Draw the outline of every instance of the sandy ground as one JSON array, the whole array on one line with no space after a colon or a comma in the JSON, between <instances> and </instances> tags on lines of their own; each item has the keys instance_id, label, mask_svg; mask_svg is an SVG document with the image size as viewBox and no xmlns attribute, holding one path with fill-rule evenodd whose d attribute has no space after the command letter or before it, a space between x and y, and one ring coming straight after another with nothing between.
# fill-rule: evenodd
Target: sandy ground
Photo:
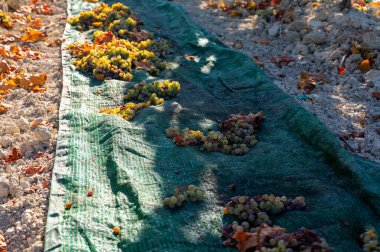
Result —
<instances>
[{"instance_id":1,"label":"sandy ground","mask_svg":"<svg viewBox=\"0 0 380 252\"><path fill-rule=\"evenodd\" d=\"M364 47L370 48L372 53L379 54L380 50L380 19L374 15L354 9L341 11L336 1L319 1L319 6L313 6L311 1L291 1L283 0L279 7L293 12L288 11L290 18L281 20L260 17L260 13L256 11L248 11L237 8L242 15L238 17L231 17L225 12L212 8L207 8L207 0L174 0L187 10L192 20L214 34L225 44L242 52L255 60L279 87L312 113L319 119L340 139L347 150L372 161L380 162L380 101L373 97L373 93L380 91L380 60L378 55L374 60L371 71L365 73L358 69L358 65L363 59L360 55L350 52L354 40ZM310 95L306 95L304 90L298 90L297 85L302 71L324 74L327 81L313 89ZM346 72L341 76L337 69L341 64L342 60ZM226 5L232 4L233 0L226 0ZM376 9L371 10L374 14Z\"/></svg>"},{"instance_id":2,"label":"sandy ground","mask_svg":"<svg viewBox=\"0 0 380 252\"><path fill-rule=\"evenodd\" d=\"M37 2L36 5L46 4L54 10L52 15L39 14L34 11L30 13L28 8L22 7L23 11L19 11L20 19L12 19L14 26L11 30L0 27L0 36L11 37L7 34L19 36L25 33L23 29L30 23L26 18L29 14L32 20L42 17L42 27L38 30L47 34L46 40L33 43L25 42L12 42L8 43L2 42L0 46L6 47L14 45L27 46L35 51L39 51L41 55L40 59L33 60L29 57L17 61L7 60L23 70L29 74L47 73L46 92L34 93L19 87L2 96L0 103L10 109L0 115L0 247L0 251L6 247L7 251L42 251L52 167L53 167L58 126L58 112L62 83L61 52L58 38L61 39L66 19L66 0L48 0L41 2ZM19 9L20 5L29 3L11 0L8 5L3 2L0 6L5 11L8 7L9 15L16 12L11 7ZM18 160L9 162L9 157L15 147L21 156ZM0 61L6 59L0 55Z\"/></svg>"}]
</instances>

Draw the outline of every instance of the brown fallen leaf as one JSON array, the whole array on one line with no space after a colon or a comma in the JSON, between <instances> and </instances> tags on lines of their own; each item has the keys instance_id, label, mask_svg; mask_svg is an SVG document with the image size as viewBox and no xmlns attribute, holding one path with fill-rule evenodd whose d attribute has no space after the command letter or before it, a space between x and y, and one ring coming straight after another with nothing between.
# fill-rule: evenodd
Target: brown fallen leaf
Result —
<instances>
[{"instance_id":1,"label":"brown fallen leaf","mask_svg":"<svg viewBox=\"0 0 380 252\"><path fill-rule=\"evenodd\" d=\"M380 92L378 91L374 91L376 92L372 92L372 97L376 99L376 100L380 100Z\"/></svg>"},{"instance_id":2,"label":"brown fallen leaf","mask_svg":"<svg viewBox=\"0 0 380 252\"><path fill-rule=\"evenodd\" d=\"M253 233L243 232L245 231L240 231L233 235L233 238L237 240L238 241L238 245L237 246L239 250L239 252L242 252L255 251L255 249L260 249L265 240L269 237L272 237L281 235L285 233L286 231L285 229L278 226L270 227L268 225L264 224L259 228L257 228L257 231Z\"/></svg>"},{"instance_id":3,"label":"brown fallen leaf","mask_svg":"<svg viewBox=\"0 0 380 252\"><path fill-rule=\"evenodd\" d=\"M42 18L38 18L38 19L31 20L29 24L28 23L28 27L30 27L36 29L40 29L42 26Z\"/></svg>"},{"instance_id":4,"label":"brown fallen leaf","mask_svg":"<svg viewBox=\"0 0 380 252\"><path fill-rule=\"evenodd\" d=\"M188 60L195 61L196 60L196 56L188 54L185 54L184 57Z\"/></svg>"},{"instance_id":5,"label":"brown fallen leaf","mask_svg":"<svg viewBox=\"0 0 380 252\"><path fill-rule=\"evenodd\" d=\"M301 72L300 75L301 80L298 83L298 89L305 90L306 94L310 94L313 89L314 89L316 85L325 83L327 80L324 74L319 73L315 73Z\"/></svg>"},{"instance_id":6,"label":"brown fallen leaf","mask_svg":"<svg viewBox=\"0 0 380 252\"><path fill-rule=\"evenodd\" d=\"M264 64L258 56L253 56L252 59L259 67L264 67Z\"/></svg>"},{"instance_id":7,"label":"brown fallen leaf","mask_svg":"<svg viewBox=\"0 0 380 252\"><path fill-rule=\"evenodd\" d=\"M60 39L56 39L54 40L49 42L48 45L50 47L57 47L61 46L61 45L63 42L64 41Z\"/></svg>"},{"instance_id":8,"label":"brown fallen leaf","mask_svg":"<svg viewBox=\"0 0 380 252\"><path fill-rule=\"evenodd\" d=\"M26 42L35 42L43 40L47 39L46 38L46 34L40 31L28 27L27 30L27 32L21 37L21 41Z\"/></svg>"},{"instance_id":9,"label":"brown fallen leaf","mask_svg":"<svg viewBox=\"0 0 380 252\"><path fill-rule=\"evenodd\" d=\"M294 62L298 59L286 56L276 56L278 57L273 57L270 59L272 63L274 63L278 66L282 68L282 67L287 66L290 62Z\"/></svg>"},{"instance_id":10,"label":"brown fallen leaf","mask_svg":"<svg viewBox=\"0 0 380 252\"><path fill-rule=\"evenodd\" d=\"M270 41L266 38L259 38L252 41L255 43L257 43L263 45L269 45L270 43Z\"/></svg>"}]
</instances>

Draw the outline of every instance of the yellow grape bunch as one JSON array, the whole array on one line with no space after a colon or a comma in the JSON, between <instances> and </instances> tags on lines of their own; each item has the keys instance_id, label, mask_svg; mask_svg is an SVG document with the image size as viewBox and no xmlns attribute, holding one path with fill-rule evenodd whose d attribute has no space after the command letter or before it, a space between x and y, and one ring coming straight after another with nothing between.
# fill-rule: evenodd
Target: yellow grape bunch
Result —
<instances>
[{"instance_id":1,"label":"yellow grape bunch","mask_svg":"<svg viewBox=\"0 0 380 252\"><path fill-rule=\"evenodd\" d=\"M98 31L94 33L94 43L84 42L79 42L68 45L68 50L74 59L73 63L79 71L89 74L99 80L103 80L107 78L119 79L126 81L131 81L133 77L133 70L144 70L153 75L159 75L160 71L166 69L166 63L158 58L153 51L149 51L149 47L154 44L154 41L148 40L138 42L115 38L113 34L109 32Z\"/></svg>"},{"instance_id":2,"label":"yellow grape bunch","mask_svg":"<svg viewBox=\"0 0 380 252\"><path fill-rule=\"evenodd\" d=\"M166 80L164 81L158 81L147 84L143 83L136 84L132 89L128 89L126 97L125 95L125 100L128 101L124 106L113 108L105 108L100 110L100 113L112 114L117 115L128 121L133 119L138 111L144 108L154 105L160 105L165 101L164 98L171 98L176 97L180 90L180 86L179 82ZM129 101L140 101L136 103Z\"/></svg>"}]
</instances>

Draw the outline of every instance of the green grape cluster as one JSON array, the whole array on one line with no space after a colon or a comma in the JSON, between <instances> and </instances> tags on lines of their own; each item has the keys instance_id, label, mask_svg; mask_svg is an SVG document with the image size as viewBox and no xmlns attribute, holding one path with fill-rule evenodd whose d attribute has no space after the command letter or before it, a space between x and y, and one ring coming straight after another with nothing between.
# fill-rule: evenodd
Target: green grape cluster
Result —
<instances>
[{"instance_id":1,"label":"green grape cluster","mask_svg":"<svg viewBox=\"0 0 380 252\"><path fill-rule=\"evenodd\" d=\"M165 80L163 81L158 81L147 84L143 83L136 84L133 88L127 90L128 94L125 98L128 101L138 100L142 102L135 103L130 101L123 106L115 108L104 108L99 111L101 113L112 114L117 115L128 121L133 119L138 111L144 108L154 105L159 105L163 103L165 98L173 98L179 93L180 89L180 85L178 82Z\"/></svg>"},{"instance_id":2,"label":"green grape cluster","mask_svg":"<svg viewBox=\"0 0 380 252\"><path fill-rule=\"evenodd\" d=\"M180 90L180 86L179 82L166 80L164 81L158 81L147 84L143 82L135 85L133 88L127 90L127 94L125 97L126 100L132 100L145 101L149 99L153 105L158 105L164 102L165 97L171 98L176 97Z\"/></svg>"},{"instance_id":3,"label":"green grape cluster","mask_svg":"<svg viewBox=\"0 0 380 252\"><path fill-rule=\"evenodd\" d=\"M373 227L369 227L364 233L360 235L360 238L363 243L363 251L366 252L380 252L380 246L379 239L378 235L376 231Z\"/></svg>"},{"instance_id":4,"label":"green grape cluster","mask_svg":"<svg viewBox=\"0 0 380 252\"><path fill-rule=\"evenodd\" d=\"M247 154L250 148L257 144L257 140L255 134L264 117L263 111L256 114L251 113L247 115L232 115L219 125L221 131L209 131L206 136L202 132L186 129L181 132L176 128L168 128L166 131L166 136L173 139L174 144L181 146L199 145L201 151L214 152L221 152L225 154L242 155Z\"/></svg>"},{"instance_id":5,"label":"green grape cluster","mask_svg":"<svg viewBox=\"0 0 380 252\"><path fill-rule=\"evenodd\" d=\"M137 15L132 12L130 8L120 3L116 3L111 6L103 3L101 5L93 9L93 10L81 12L78 16L73 16L68 19L68 23L75 27L76 29L81 30L99 29L111 31L118 31L125 28L128 32L138 28L139 23Z\"/></svg>"},{"instance_id":6,"label":"green grape cluster","mask_svg":"<svg viewBox=\"0 0 380 252\"><path fill-rule=\"evenodd\" d=\"M10 28L12 27L12 23L10 18L6 13L1 10L0 11L0 26L2 26L6 28Z\"/></svg>"},{"instance_id":7,"label":"green grape cluster","mask_svg":"<svg viewBox=\"0 0 380 252\"><path fill-rule=\"evenodd\" d=\"M99 111L100 113L111 114L117 115L128 121L133 119L138 111L149 106L147 103L147 102L136 103L128 102L123 106L115 108L104 108Z\"/></svg>"},{"instance_id":8,"label":"green grape cluster","mask_svg":"<svg viewBox=\"0 0 380 252\"><path fill-rule=\"evenodd\" d=\"M93 75L96 79L101 80L108 78L119 79L127 81L131 81L133 77L132 73L133 69L143 69L153 74L157 74L166 67L155 55L154 52L147 50L148 46L153 42L148 40L137 42L120 39L116 39L111 33L98 31L94 33L94 38L97 43L79 42L71 44L68 47L70 54L76 59L73 63L79 71Z\"/></svg>"},{"instance_id":9,"label":"green grape cluster","mask_svg":"<svg viewBox=\"0 0 380 252\"><path fill-rule=\"evenodd\" d=\"M302 209L306 206L304 197L300 196L293 199L289 199L285 196L279 196L264 194L264 195L252 197L245 196L241 196L233 197L227 204L223 211L225 215L226 214L235 215L238 219L245 220L255 226L261 225L262 223L271 224L271 219L270 221L269 215L276 215L287 211L298 210Z\"/></svg>"},{"instance_id":10,"label":"green grape cluster","mask_svg":"<svg viewBox=\"0 0 380 252\"><path fill-rule=\"evenodd\" d=\"M168 197L163 200L163 204L166 206L171 207L169 208L181 207L184 202L187 201L195 202L198 201L203 201L205 195L205 191L202 189L198 187L193 185L190 185L186 187L179 187L174 190L174 195L170 197Z\"/></svg>"}]
</instances>

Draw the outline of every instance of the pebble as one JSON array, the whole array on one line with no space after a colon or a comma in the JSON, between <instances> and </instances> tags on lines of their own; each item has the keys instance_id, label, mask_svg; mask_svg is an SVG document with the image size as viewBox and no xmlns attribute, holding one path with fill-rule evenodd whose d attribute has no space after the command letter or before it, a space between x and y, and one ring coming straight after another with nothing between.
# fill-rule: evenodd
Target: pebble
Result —
<instances>
[{"instance_id":1,"label":"pebble","mask_svg":"<svg viewBox=\"0 0 380 252\"><path fill-rule=\"evenodd\" d=\"M18 134L20 133L20 129L17 125L13 124L9 124L9 125L5 127L5 134L11 134L9 135Z\"/></svg>"},{"instance_id":2,"label":"pebble","mask_svg":"<svg viewBox=\"0 0 380 252\"><path fill-rule=\"evenodd\" d=\"M50 140L51 138L52 132L51 128L50 128L46 126L40 126L36 128L34 132L34 137L38 140L42 142L46 142Z\"/></svg>"},{"instance_id":3,"label":"pebble","mask_svg":"<svg viewBox=\"0 0 380 252\"><path fill-rule=\"evenodd\" d=\"M326 42L327 38L326 34L322 31L313 31L307 34L303 37L303 42L307 44L324 44Z\"/></svg>"},{"instance_id":4,"label":"pebble","mask_svg":"<svg viewBox=\"0 0 380 252\"><path fill-rule=\"evenodd\" d=\"M273 37L277 36L279 32L280 26L279 24L275 24L270 28L268 30L268 35L272 37Z\"/></svg>"}]
</instances>

